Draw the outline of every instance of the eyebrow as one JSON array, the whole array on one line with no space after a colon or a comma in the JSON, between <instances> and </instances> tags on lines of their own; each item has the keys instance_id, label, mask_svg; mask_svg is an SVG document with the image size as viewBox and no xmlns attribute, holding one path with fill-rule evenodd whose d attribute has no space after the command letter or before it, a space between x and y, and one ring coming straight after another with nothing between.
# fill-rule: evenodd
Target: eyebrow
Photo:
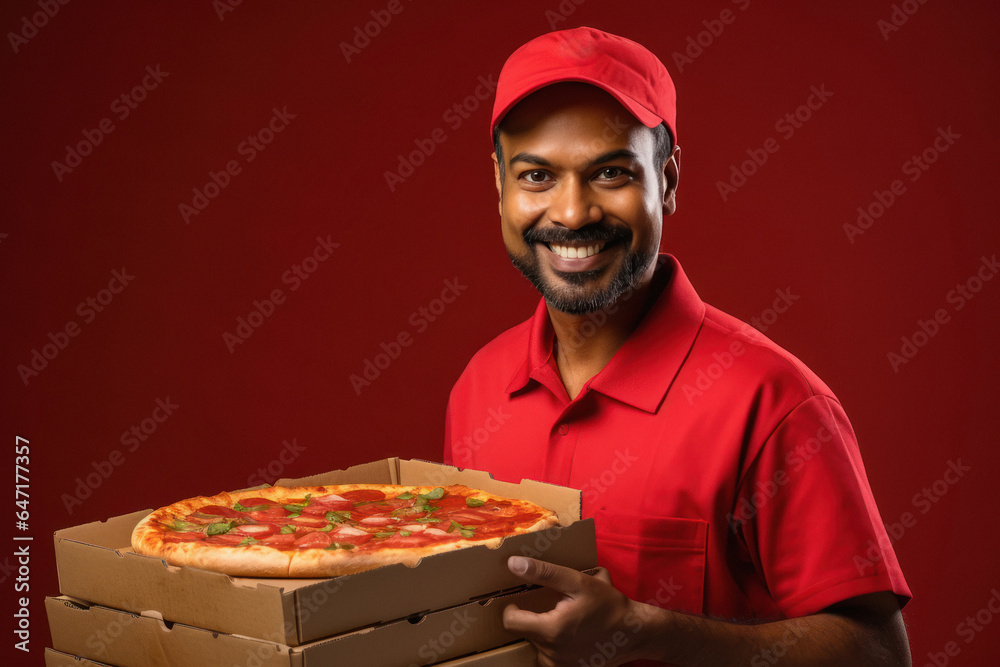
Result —
<instances>
[{"instance_id":1,"label":"eyebrow","mask_svg":"<svg viewBox=\"0 0 1000 667\"><path fill-rule=\"evenodd\" d=\"M589 162L588 166L595 166L595 165L620 159L624 159L638 161L638 155L633 151L626 149L619 149L599 155ZM514 155L508 163L512 165L517 162L523 162L540 166L551 166L550 162L544 158L538 155L525 152Z\"/></svg>"}]
</instances>

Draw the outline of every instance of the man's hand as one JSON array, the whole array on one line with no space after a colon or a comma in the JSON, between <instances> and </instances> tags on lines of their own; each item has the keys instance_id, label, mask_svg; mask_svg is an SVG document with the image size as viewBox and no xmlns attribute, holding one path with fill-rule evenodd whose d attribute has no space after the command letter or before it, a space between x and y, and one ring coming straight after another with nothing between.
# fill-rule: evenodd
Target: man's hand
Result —
<instances>
[{"instance_id":1,"label":"man's hand","mask_svg":"<svg viewBox=\"0 0 1000 667\"><path fill-rule=\"evenodd\" d=\"M635 647L630 646L637 623L632 601L612 586L608 572L602 568L593 576L538 560L515 556L508 560L509 570L527 582L542 585L561 593L563 597L550 612L536 613L520 609L511 604L504 610L503 621L507 630L522 635L534 644L539 654L538 664L547 667L589 664L598 656L602 665L617 665L635 658Z\"/></svg>"},{"instance_id":2,"label":"man's hand","mask_svg":"<svg viewBox=\"0 0 1000 667\"><path fill-rule=\"evenodd\" d=\"M780 655L783 666L854 665L907 666L911 664L906 634L895 596L888 592L874 593L853 598L809 616L753 625L731 623L666 610L632 601L612 586L605 569L594 576L529 558L510 557L507 567L524 581L553 589L563 596L552 610L538 614L509 605L504 611L504 627L529 639L539 652L538 664L547 667L599 664L612 666L643 657L688 667L771 664Z\"/></svg>"}]
</instances>

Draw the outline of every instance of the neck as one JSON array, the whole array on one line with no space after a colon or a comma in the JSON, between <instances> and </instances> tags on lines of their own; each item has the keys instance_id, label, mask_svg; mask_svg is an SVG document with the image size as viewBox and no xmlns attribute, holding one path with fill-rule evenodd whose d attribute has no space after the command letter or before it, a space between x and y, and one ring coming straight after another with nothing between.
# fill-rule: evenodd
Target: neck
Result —
<instances>
[{"instance_id":1,"label":"neck","mask_svg":"<svg viewBox=\"0 0 1000 667\"><path fill-rule=\"evenodd\" d=\"M654 262L635 288L621 297L609 307L592 313L580 315L569 314L546 306L555 334L554 351L560 376L570 398L576 398L590 379L603 369L625 342L638 325L659 293L657 282L653 280L654 271L657 263Z\"/></svg>"}]
</instances>

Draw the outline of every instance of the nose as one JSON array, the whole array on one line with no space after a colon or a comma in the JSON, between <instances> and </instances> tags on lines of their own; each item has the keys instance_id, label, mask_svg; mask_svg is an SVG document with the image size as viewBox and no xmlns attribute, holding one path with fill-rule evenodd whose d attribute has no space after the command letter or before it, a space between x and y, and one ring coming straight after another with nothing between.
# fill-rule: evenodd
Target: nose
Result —
<instances>
[{"instance_id":1,"label":"nose","mask_svg":"<svg viewBox=\"0 0 1000 667\"><path fill-rule=\"evenodd\" d=\"M578 179L573 178L565 180L553 190L548 212L549 217L552 222L575 230L601 220L603 216L602 210L594 198L592 190Z\"/></svg>"}]
</instances>

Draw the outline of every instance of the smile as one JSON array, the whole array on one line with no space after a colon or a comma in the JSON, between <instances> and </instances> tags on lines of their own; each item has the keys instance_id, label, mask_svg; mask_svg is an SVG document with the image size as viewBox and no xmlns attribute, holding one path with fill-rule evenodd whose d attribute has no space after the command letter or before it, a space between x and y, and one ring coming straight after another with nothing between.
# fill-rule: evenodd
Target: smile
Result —
<instances>
[{"instance_id":1,"label":"smile","mask_svg":"<svg viewBox=\"0 0 1000 667\"><path fill-rule=\"evenodd\" d=\"M565 259L584 258L598 254L604 249L606 242L602 241L586 246L570 246L553 244L546 244L549 249L555 254Z\"/></svg>"}]
</instances>

